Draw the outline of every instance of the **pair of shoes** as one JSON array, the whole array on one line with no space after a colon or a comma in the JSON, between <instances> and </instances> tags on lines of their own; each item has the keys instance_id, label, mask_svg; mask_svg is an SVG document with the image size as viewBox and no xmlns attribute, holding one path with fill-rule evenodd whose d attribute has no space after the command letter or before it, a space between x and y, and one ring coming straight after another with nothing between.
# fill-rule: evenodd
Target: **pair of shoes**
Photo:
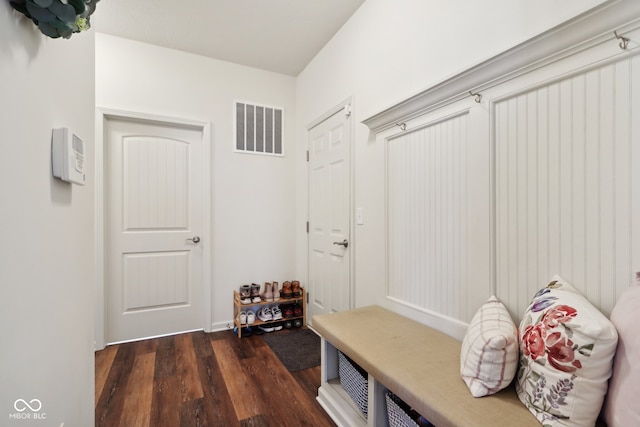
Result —
<instances>
[{"instance_id":1,"label":"pair of shoes","mask_svg":"<svg viewBox=\"0 0 640 427\"><path fill-rule=\"evenodd\" d=\"M272 323L260 325L257 327L263 332L267 332L267 333L280 330L284 327L283 326L282 322L274 322L276 323Z\"/></svg>"},{"instance_id":2,"label":"pair of shoes","mask_svg":"<svg viewBox=\"0 0 640 427\"><path fill-rule=\"evenodd\" d=\"M278 320L282 319L282 313L279 307L275 306L271 307L265 306L259 311L257 316L259 320L264 321Z\"/></svg>"},{"instance_id":3,"label":"pair of shoes","mask_svg":"<svg viewBox=\"0 0 640 427\"><path fill-rule=\"evenodd\" d=\"M296 280L295 280L291 282L291 286L292 292L293 297L300 297L302 294L300 286L300 282Z\"/></svg>"},{"instance_id":4,"label":"pair of shoes","mask_svg":"<svg viewBox=\"0 0 640 427\"><path fill-rule=\"evenodd\" d=\"M260 295L263 300L267 302L277 301L280 299L280 295L279 286L278 282L265 282L264 288L264 292Z\"/></svg>"},{"instance_id":5,"label":"pair of shoes","mask_svg":"<svg viewBox=\"0 0 640 427\"><path fill-rule=\"evenodd\" d=\"M271 309L266 306L261 309L260 310L257 315L258 319L264 322L273 320L273 315Z\"/></svg>"},{"instance_id":6,"label":"pair of shoes","mask_svg":"<svg viewBox=\"0 0 640 427\"><path fill-rule=\"evenodd\" d=\"M239 295L240 293L241 303L244 304L249 304L252 302L251 297L251 287L248 285L241 285Z\"/></svg>"},{"instance_id":7,"label":"pair of shoes","mask_svg":"<svg viewBox=\"0 0 640 427\"><path fill-rule=\"evenodd\" d=\"M282 310L283 316L285 319L289 318L294 317L293 306L292 304L287 304L282 306Z\"/></svg>"},{"instance_id":8,"label":"pair of shoes","mask_svg":"<svg viewBox=\"0 0 640 427\"><path fill-rule=\"evenodd\" d=\"M260 294L260 296L263 300L267 302L271 302L273 301L273 297L272 284L269 282L265 282L264 287L264 292Z\"/></svg>"},{"instance_id":9,"label":"pair of shoes","mask_svg":"<svg viewBox=\"0 0 640 427\"><path fill-rule=\"evenodd\" d=\"M257 303L261 302L260 291L260 285L258 284L252 283L250 287L251 291L250 293L252 300L253 303Z\"/></svg>"},{"instance_id":10,"label":"pair of shoes","mask_svg":"<svg viewBox=\"0 0 640 427\"><path fill-rule=\"evenodd\" d=\"M286 304L282 306L282 316L286 319L298 317L302 317L303 313L302 307L301 307L299 303L295 303L293 304Z\"/></svg>"},{"instance_id":11,"label":"pair of shoes","mask_svg":"<svg viewBox=\"0 0 640 427\"><path fill-rule=\"evenodd\" d=\"M258 328L263 332L267 332L267 333L275 331L274 330L274 328L272 324L266 324L262 325L259 325Z\"/></svg>"},{"instance_id":12,"label":"pair of shoes","mask_svg":"<svg viewBox=\"0 0 640 427\"><path fill-rule=\"evenodd\" d=\"M291 283L288 281L284 281L282 287L281 296L284 298L292 298L293 293L292 295Z\"/></svg>"},{"instance_id":13,"label":"pair of shoes","mask_svg":"<svg viewBox=\"0 0 640 427\"><path fill-rule=\"evenodd\" d=\"M240 323L243 325L245 324L249 324L250 325L255 323L255 313L251 310L247 310L249 311L242 311L239 316Z\"/></svg>"}]
</instances>

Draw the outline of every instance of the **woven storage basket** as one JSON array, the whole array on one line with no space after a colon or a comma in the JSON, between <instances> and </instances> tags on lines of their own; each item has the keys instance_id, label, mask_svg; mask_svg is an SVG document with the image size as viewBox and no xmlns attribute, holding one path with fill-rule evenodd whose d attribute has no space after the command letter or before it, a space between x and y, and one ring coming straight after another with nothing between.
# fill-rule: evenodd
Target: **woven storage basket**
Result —
<instances>
[{"instance_id":1,"label":"woven storage basket","mask_svg":"<svg viewBox=\"0 0 640 427\"><path fill-rule=\"evenodd\" d=\"M366 371L361 368L345 355L342 352L338 351L339 371L339 376L341 385L344 389L354 401L366 418L368 414L368 380Z\"/></svg>"},{"instance_id":2,"label":"woven storage basket","mask_svg":"<svg viewBox=\"0 0 640 427\"><path fill-rule=\"evenodd\" d=\"M391 392L386 392L385 397L387 406L387 410L389 427L435 427L430 422L413 410L395 394Z\"/></svg>"},{"instance_id":3,"label":"woven storage basket","mask_svg":"<svg viewBox=\"0 0 640 427\"><path fill-rule=\"evenodd\" d=\"M408 413L408 409L406 406L395 394L388 392L385 396L386 399L389 427L419 427L419 425L412 419Z\"/></svg>"}]
</instances>

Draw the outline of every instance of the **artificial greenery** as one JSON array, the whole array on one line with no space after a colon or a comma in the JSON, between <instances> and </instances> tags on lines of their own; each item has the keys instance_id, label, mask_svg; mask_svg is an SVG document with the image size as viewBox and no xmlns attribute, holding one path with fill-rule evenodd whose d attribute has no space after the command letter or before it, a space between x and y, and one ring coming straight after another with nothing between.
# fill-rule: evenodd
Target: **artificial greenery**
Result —
<instances>
[{"instance_id":1,"label":"artificial greenery","mask_svg":"<svg viewBox=\"0 0 640 427\"><path fill-rule=\"evenodd\" d=\"M42 33L51 38L69 38L75 33L90 29L90 15L95 11L96 5L99 0L10 0L10 3L14 9L22 13L33 21L38 27Z\"/></svg>"}]
</instances>

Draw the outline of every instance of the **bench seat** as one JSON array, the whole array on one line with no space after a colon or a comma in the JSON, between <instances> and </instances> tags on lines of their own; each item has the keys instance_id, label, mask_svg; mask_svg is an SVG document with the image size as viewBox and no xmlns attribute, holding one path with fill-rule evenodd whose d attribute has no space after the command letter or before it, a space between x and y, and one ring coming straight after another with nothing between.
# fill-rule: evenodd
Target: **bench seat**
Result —
<instances>
[{"instance_id":1,"label":"bench seat","mask_svg":"<svg viewBox=\"0 0 640 427\"><path fill-rule=\"evenodd\" d=\"M352 359L378 381L438 427L457 426L531 426L539 427L540 423L518 399L513 385L497 394L480 398L474 398L459 375L461 342L434 329L378 306L369 306L343 312L313 316L313 326L323 339Z\"/></svg>"}]
</instances>

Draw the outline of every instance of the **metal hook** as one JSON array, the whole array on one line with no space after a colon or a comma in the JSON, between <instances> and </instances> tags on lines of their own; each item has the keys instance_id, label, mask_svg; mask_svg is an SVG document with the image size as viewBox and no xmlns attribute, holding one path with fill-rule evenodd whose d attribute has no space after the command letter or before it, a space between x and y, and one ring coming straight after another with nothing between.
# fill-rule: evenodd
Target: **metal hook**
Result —
<instances>
[{"instance_id":1,"label":"metal hook","mask_svg":"<svg viewBox=\"0 0 640 427\"><path fill-rule=\"evenodd\" d=\"M396 123L396 126L401 127L399 128L403 131L405 131L407 127L406 123L402 122L404 123Z\"/></svg>"},{"instance_id":2,"label":"metal hook","mask_svg":"<svg viewBox=\"0 0 640 427\"><path fill-rule=\"evenodd\" d=\"M482 97L483 96L479 93L474 93L471 91L469 91L469 94L474 97L475 97L474 99L476 103L481 103Z\"/></svg>"},{"instance_id":3,"label":"metal hook","mask_svg":"<svg viewBox=\"0 0 640 427\"><path fill-rule=\"evenodd\" d=\"M623 36L618 35L616 30L615 32L614 30L614 34L617 39L620 40L619 45L619 46L622 50L626 50L630 41L630 39Z\"/></svg>"}]
</instances>

